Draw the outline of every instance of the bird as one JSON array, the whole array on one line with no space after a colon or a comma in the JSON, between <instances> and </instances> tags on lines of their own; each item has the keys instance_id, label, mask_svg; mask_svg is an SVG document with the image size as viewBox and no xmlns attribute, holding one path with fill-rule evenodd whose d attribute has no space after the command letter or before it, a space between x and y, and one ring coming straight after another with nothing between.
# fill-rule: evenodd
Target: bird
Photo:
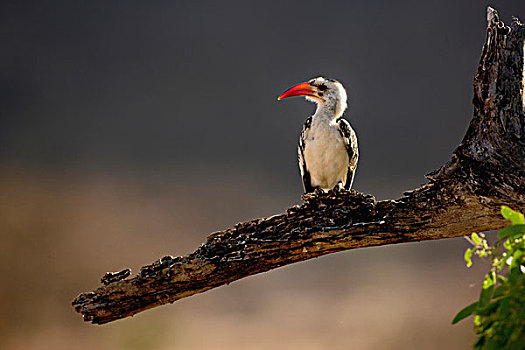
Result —
<instances>
[{"instance_id":1,"label":"bird","mask_svg":"<svg viewBox=\"0 0 525 350\"><path fill-rule=\"evenodd\" d=\"M358 162L358 148L357 137L349 122L342 117L347 107L347 93L342 84L337 80L321 77L317 77L291 87L284 92L278 97L279 101L283 99L295 96L303 96L309 101L313 102L317 105L315 113L306 119L299 139L298 152L299 166L305 194L320 189L325 192L332 190L350 190L352 185Z\"/></svg>"}]
</instances>

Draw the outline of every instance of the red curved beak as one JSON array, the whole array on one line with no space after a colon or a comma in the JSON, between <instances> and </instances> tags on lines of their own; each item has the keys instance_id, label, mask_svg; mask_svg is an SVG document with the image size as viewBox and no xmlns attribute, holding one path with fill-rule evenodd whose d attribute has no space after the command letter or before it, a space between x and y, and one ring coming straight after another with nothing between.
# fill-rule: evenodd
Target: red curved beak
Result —
<instances>
[{"instance_id":1,"label":"red curved beak","mask_svg":"<svg viewBox=\"0 0 525 350\"><path fill-rule=\"evenodd\" d=\"M278 100L281 100L285 98L296 96L308 96L317 97L315 94L313 89L308 82L304 82L296 85L290 88L283 93L278 97Z\"/></svg>"}]
</instances>

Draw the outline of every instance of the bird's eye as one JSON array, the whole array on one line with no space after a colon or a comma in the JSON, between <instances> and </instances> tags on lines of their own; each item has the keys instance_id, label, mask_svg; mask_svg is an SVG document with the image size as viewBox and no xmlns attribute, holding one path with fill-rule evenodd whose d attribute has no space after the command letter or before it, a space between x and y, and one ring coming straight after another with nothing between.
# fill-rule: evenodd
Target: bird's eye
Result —
<instances>
[{"instance_id":1,"label":"bird's eye","mask_svg":"<svg viewBox=\"0 0 525 350\"><path fill-rule=\"evenodd\" d=\"M327 86L324 84L322 84L318 86L318 88L320 91L324 91L327 90Z\"/></svg>"}]
</instances>

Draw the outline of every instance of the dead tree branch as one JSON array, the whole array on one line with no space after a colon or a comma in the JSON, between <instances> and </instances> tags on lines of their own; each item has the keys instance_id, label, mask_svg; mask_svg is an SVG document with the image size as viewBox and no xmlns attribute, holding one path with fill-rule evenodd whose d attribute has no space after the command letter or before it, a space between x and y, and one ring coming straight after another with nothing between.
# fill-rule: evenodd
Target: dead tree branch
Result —
<instances>
[{"instance_id":1,"label":"dead tree branch","mask_svg":"<svg viewBox=\"0 0 525 350\"><path fill-rule=\"evenodd\" d=\"M511 26L505 26L499 19L495 10L489 8L487 35L474 83L474 115L466 135L450 160L434 173L427 175L429 183L396 200L375 201L374 197L353 191L327 194L319 193L304 196L302 205L290 208L283 214L241 223L230 229L212 234L194 253L181 257L166 257L142 268L138 275L129 278L129 270L103 276L103 285L92 292L80 294L73 302L74 309L83 315L85 321L102 324L133 315L139 312L226 284L239 279L289 264L344 250L388 244L463 236L472 232L499 229L506 224L499 214L500 205L505 204L517 209L525 208L525 169L524 48L525 27L515 19Z\"/></svg>"}]
</instances>

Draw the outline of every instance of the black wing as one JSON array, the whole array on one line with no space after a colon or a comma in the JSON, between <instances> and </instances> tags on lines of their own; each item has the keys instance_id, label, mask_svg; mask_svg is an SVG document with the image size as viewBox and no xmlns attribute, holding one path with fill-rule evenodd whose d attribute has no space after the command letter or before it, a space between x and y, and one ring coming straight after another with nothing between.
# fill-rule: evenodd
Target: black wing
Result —
<instances>
[{"instance_id":1,"label":"black wing","mask_svg":"<svg viewBox=\"0 0 525 350\"><path fill-rule=\"evenodd\" d=\"M341 118L337 120L338 124L338 127L341 134L343 136L349 159L349 164L346 181L343 187L348 190L351 188L357 166L358 158L358 146L357 139L356 135L354 131L347 120Z\"/></svg>"},{"instance_id":2,"label":"black wing","mask_svg":"<svg viewBox=\"0 0 525 350\"><path fill-rule=\"evenodd\" d=\"M304 141L311 126L312 118L311 115L305 122L299 139L298 154L299 166L303 183L305 193L313 192L315 188L311 184L311 178L304 159L304 148L305 146Z\"/></svg>"}]
</instances>

